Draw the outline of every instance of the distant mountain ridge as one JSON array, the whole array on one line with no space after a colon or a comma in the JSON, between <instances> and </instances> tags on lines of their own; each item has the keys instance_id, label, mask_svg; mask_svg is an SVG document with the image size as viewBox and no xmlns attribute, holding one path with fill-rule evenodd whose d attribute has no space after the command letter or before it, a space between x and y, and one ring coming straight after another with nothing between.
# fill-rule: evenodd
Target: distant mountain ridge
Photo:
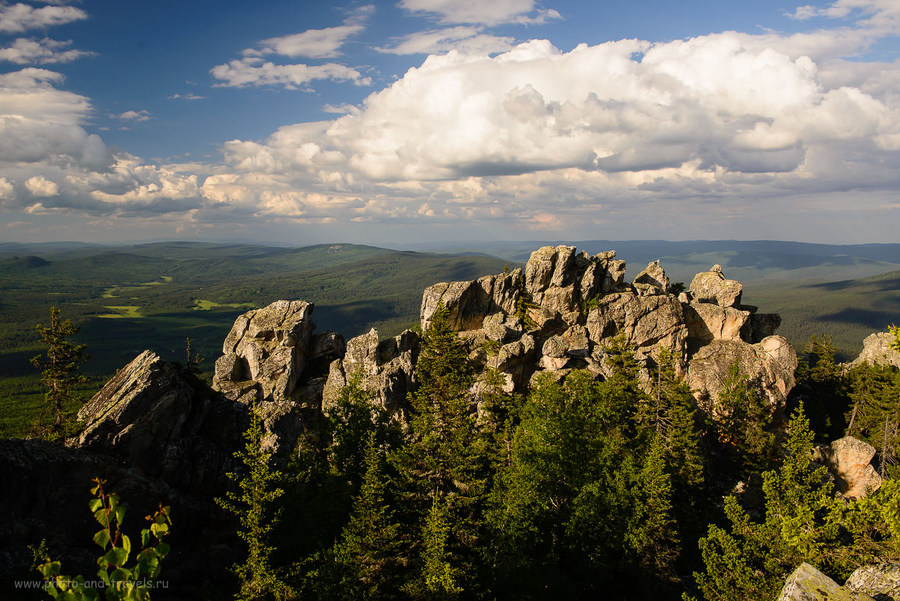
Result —
<instances>
[{"instance_id":1,"label":"distant mountain ridge","mask_svg":"<svg viewBox=\"0 0 900 601\"><path fill-rule=\"evenodd\" d=\"M612 250L628 262L629 275L634 276L651 261L659 259L671 279L688 283L693 275L715 264L722 265L728 276L744 282L761 279L804 280L823 282L856 279L900 269L900 244L870 244L836 245L767 240L747 241L725 240L676 241L651 240L589 240L585 241L564 241L492 242L455 244L449 243L412 245L412 249L448 252L480 252L519 263L527 261L531 251L542 246L561 244L574 245L592 254Z\"/></svg>"}]
</instances>

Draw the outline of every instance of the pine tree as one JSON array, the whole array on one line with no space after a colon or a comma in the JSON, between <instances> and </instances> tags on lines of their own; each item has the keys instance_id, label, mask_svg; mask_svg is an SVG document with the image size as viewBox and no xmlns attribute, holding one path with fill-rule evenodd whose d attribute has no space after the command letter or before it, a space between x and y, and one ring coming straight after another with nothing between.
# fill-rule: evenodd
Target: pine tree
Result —
<instances>
[{"instance_id":1,"label":"pine tree","mask_svg":"<svg viewBox=\"0 0 900 601\"><path fill-rule=\"evenodd\" d=\"M874 446L880 455L882 476L886 475L887 467L895 462L900 450L900 437L897 432L900 428L900 371L890 366L880 366L865 364L854 368L848 376L852 383L850 395L853 405L848 414L848 424L847 433L865 440Z\"/></svg>"},{"instance_id":2,"label":"pine tree","mask_svg":"<svg viewBox=\"0 0 900 601\"><path fill-rule=\"evenodd\" d=\"M50 309L50 324L48 328L38 324L36 329L41 339L41 343L47 346L46 354L33 357L30 362L42 371L41 383L47 388L45 398L54 418L51 430L54 438L65 436L67 418L66 405L76 400L75 388L89 381L86 377L78 372L78 365L86 360L86 345L73 345L68 339L80 330L68 319L61 321L59 309L53 305Z\"/></svg>"},{"instance_id":3,"label":"pine tree","mask_svg":"<svg viewBox=\"0 0 900 601\"><path fill-rule=\"evenodd\" d=\"M432 499L432 504L424 524L422 533L423 559L422 577L424 582L424 598L436 601L448 601L456 598L464 591L457 583L457 570L452 566L448 545L451 527L448 521L447 509L439 495L435 494Z\"/></svg>"},{"instance_id":4,"label":"pine tree","mask_svg":"<svg viewBox=\"0 0 900 601\"><path fill-rule=\"evenodd\" d=\"M758 472L767 468L771 465L776 452L774 435L767 431L771 418L763 401L747 377L740 373L739 365L736 361L730 367L716 400L714 420L714 424L719 442L738 456L740 462L745 472Z\"/></svg>"},{"instance_id":5,"label":"pine tree","mask_svg":"<svg viewBox=\"0 0 900 601\"><path fill-rule=\"evenodd\" d=\"M700 540L700 548L706 569L704 573L695 575L699 587L708 601L737 601L774 598L783 584L785 577L805 560L827 573L849 575L845 570L852 561L852 552L848 552L846 538L848 527L844 519L844 502L834 498L833 485L827 480L825 467L816 467L811 461L814 434L810 428L801 403L791 418L785 458L779 468L763 473L763 490L765 498L765 520L755 523L732 496L726 500L726 515L730 522L730 532L711 524L706 537Z\"/></svg>"},{"instance_id":6,"label":"pine tree","mask_svg":"<svg viewBox=\"0 0 900 601\"><path fill-rule=\"evenodd\" d=\"M800 356L796 373L796 385L792 395L803 399L806 406L812 428L820 440L827 441L840 437L845 429L845 414L850 403L849 391L842 367L835 360L837 349L829 336L813 336Z\"/></svg>"}]
</instances>

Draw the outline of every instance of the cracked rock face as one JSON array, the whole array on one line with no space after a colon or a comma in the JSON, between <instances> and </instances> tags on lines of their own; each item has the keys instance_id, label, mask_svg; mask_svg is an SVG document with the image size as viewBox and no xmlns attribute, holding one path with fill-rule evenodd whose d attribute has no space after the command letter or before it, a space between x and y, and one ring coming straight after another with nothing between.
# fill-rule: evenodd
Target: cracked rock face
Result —
<instances>
[{"instance_id":1,"label":"cracked rock face","mask_svg":"<svg viewBox=\"0 0 900 601\"><path fill-rule=\"evenodd\" d=\"M850 365L852 367L866 362L875 365L892 366L900 368L900 353L890 347L894 337L888 332L871 333L863 342L863 349L861 353Z\"/></svg>"},{"instance_id":2,"label":"cracked rock face","mask_svg":"<svg viewBox=\"0 0 900 601\"><path fill-rule=\"evenodd\" d=\"M190 490L211 490L224 474L217 469L231 455L230 439L239 439L243 426L243 413L226 400L218 397L190 373L172 366L150 351L145 351L118 373L79 410L77 418L86 427L69 445L113 456L153 477L161 477L171 484Z\"/></svg>"},{"instance_id":3,"label":"cracked rock face","mask_svg":"<svg viewBox=\"0 0 900 601\"><path fill-rule=\"evenodd\" d=\"M243 399L250 391L246 383L254 382L258 400L279 402L288 401L295 389L306 362L311 334L315 326L311 319L314 306L306 301L277 301L264 308L250 311L237 318L223 345L223 356L216 363L213 387L234 400Z\"/></svg>"},{"instance_id":4,"label":"cracked rock face","mask_svg":"<svg viewBox=\"0 0 900 601\"><path fill-rule=\"evenodd\" d=\"M688 363L687 381L692 390L699 391L701 404L709 406L715 419L715 400L725 381L730 368L734 363L738 364L741 373L747 376L750 382L762 395L771 411L783 407L788 394L795 384L794 374L797 364L796 353L787 340L780 336L775 335L766 338L758 344L751 344L738 340L714 340L697 351Z\"/></svg>"},{"instance_id":5,"label":"cracked rock face","mask_svg":"<svg viewBox=\"0 0 900 601\"><path fill-rule=\"evenodd\" d=\"M343 358L334 360L331 364L322 395L322 411L327 414L335 405L342 389L356 374L360 379L361 386L374 394L376 401L386 410L401 419L406 406L407 393L415 388L415 375L414 370L420 347L419 335L409 329L394 338L379 342L377 330L373 328L369 332L348 341L346 353Z\"/></svg>"},{"instance_id":6,"label":"cracked rock face","mask_svg":"<svg viewBox=\"0 0 900 601\"><path fill-rule=\"evenodd\" d=\"M862 592L857 592L841 586L809 564L804 562L789 576L776 601L874 601L872 597Z\"/></svg>"},{"instance_id":7,"label":"cracked rock face","mask_svg":"<svg viewBox=\"0 0 900 601\"><path fill-rule=\"evenodd\" d=\"M315 325L311 318L314 306L309 302L280 300L260 309L248 311L237 318L223 345L223 356L216 361L212 387L229 399L244 404L258 402L266 433L265 448L284 453L291 449L314 414L320 410L322 393L328 364L344 352L343 337L329 332L312 335Z\"/></svg>"}]
</instances>

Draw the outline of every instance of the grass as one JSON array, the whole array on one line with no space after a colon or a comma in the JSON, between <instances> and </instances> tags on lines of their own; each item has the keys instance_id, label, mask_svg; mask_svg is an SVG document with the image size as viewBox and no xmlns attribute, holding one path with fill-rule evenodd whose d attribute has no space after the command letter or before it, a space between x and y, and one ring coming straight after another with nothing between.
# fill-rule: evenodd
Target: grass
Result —
<instances>
[{"instance_id":1,"label":"grass","mask_svg":"<svg viewBox=\"0 0 900 601\"><path fill-rule=\"evenodd\" d=\"M231 308L236 309L241 308L248 310L256 307L251 303L219 303L205 299L195 299L195 305L194 310L208 310L224 308Z\"/></svg>"},{"instance_id":2,"label":"grass","mask_svg":"<svg viewBox=\"0 0 900 601\"><path fill-rule=\"evenodd\" d=\"M119 305L115 306L105 306L103 307L117 312L115 313L109 313L98 315L98 317L110 319L111 318L115 319L124 318L138 318L143 317L139 306L133 305Z\"/></svg>"}]
</instances>

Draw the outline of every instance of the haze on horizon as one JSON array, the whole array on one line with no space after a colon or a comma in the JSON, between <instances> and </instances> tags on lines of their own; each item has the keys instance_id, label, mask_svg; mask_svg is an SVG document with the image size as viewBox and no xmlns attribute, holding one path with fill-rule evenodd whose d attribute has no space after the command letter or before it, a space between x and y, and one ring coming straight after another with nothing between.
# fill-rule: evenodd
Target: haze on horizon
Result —
<instances>
[{"instance_id":1,"label":"haze on horizon","mask_svg":"<svg viewBox=\"0 0 900 601\"><path fill-rule=\"evenodd\" d=\"M273 0L250 5L236 0L151 1L77 0L0 1L0 241L70 240L109 243L162 239L237 240L298 244L344 241L394 246L425 241L509 239L772 239L835 243L897 242L900 214L900 3L895 0L831 0L795 5L772 1L569 0L396 0L368 4L352 0L336 4Z\"/></svg>"}]
</instances>

